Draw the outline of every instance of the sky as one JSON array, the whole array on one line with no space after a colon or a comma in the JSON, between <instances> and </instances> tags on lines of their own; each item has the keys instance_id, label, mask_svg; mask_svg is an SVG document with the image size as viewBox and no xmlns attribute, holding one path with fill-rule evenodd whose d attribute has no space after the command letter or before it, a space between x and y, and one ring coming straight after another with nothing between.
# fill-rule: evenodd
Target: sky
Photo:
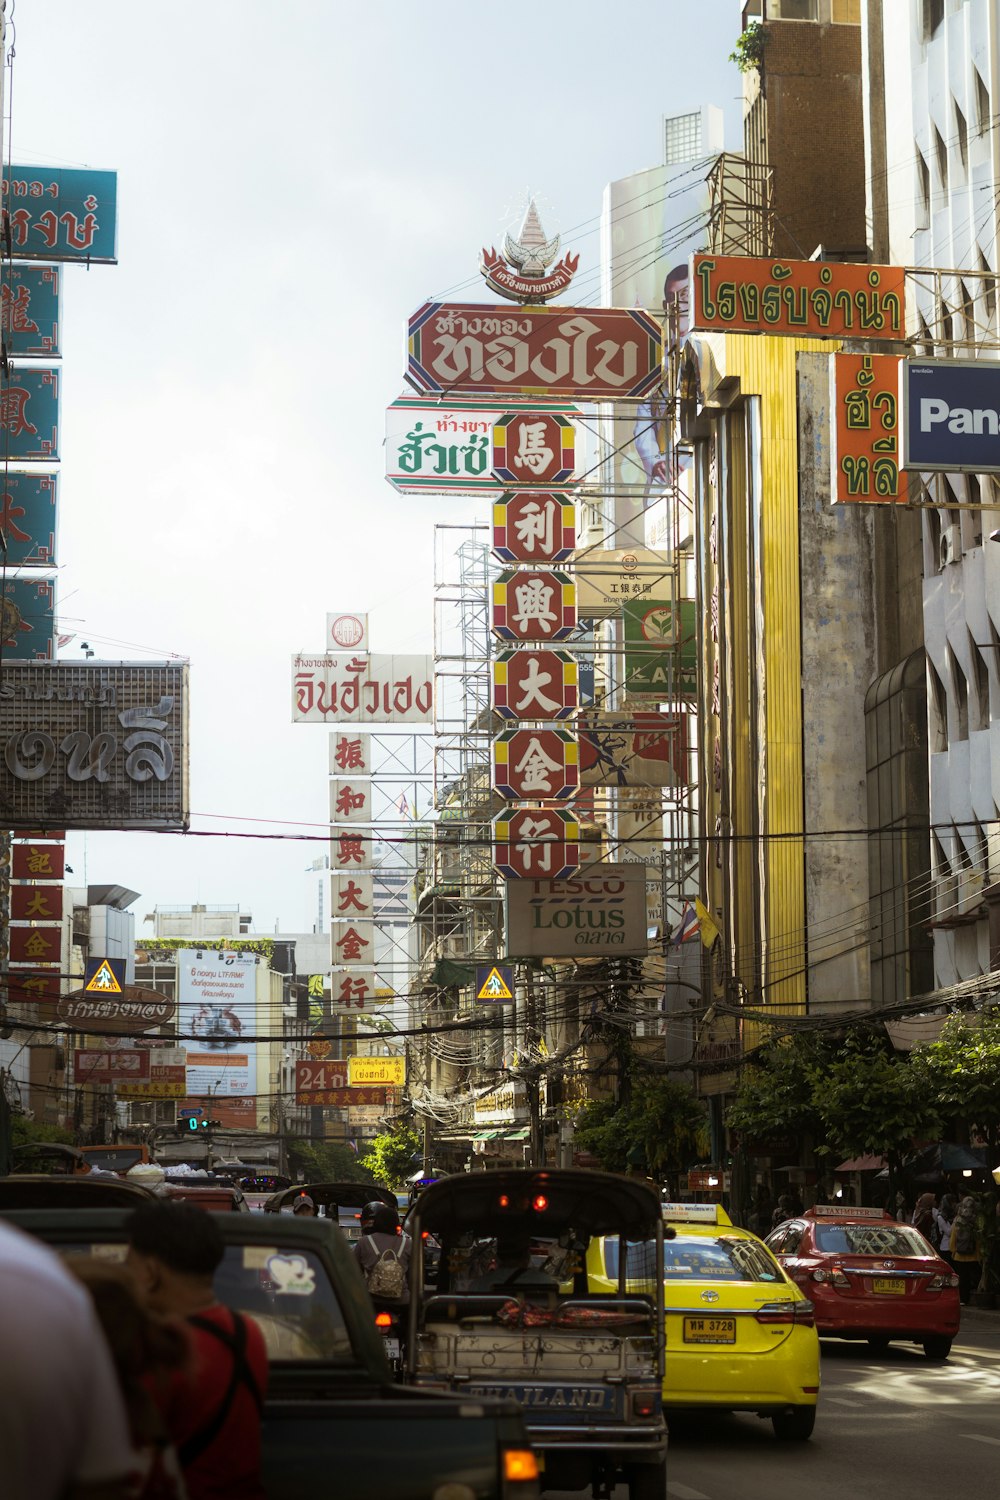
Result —
<instances>
[{"instance_id":1,"label":"sky","mask_svg":"<svg viewBox=\"0 0 1000 1500\"><path fill-rule=\"evenodd\" d=\"M494 301L477 274L478 251L518 226L529 196L536 195L546 230L580 255L581 302L596 302L601 198L606 182L662 161L661 117L713 103L725 109L727 147L739 150L741 77L728 57L741 28L739 0L576 0L568 11L488 6L473 0L348 4L338 0L215 0L175 7L138 0L9 0L5 153L13 162L118 171L118 265L64 271L59 627L73 638L60 657L142 661L189 658L192 835L69 833L69 884L120 884L136 891L137 934L155 906L240 905L259 932L312 930L320 877L308 871L328 838L328 728L291 723L291 655L322 650L327 612L366 611L375 652L433 652L434 525L484 521L483 500L399 495L384 480L384 409L403 389L405 319L428 297Z\"/></svg>"}]
</instances>

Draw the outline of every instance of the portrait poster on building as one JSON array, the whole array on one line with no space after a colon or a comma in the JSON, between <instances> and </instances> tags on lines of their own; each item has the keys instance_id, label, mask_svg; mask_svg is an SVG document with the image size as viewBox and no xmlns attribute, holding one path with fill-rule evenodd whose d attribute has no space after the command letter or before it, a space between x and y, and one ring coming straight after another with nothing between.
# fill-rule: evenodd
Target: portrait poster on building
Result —
<instances>
[{"instance_id":1,"label":"portrait poster on building","mask_svg":"<svg viewBox=\"0 0 1000 1500\"><path fill-rule=\"evenodd\" d=\"M252 1039L256 1034L256 990L259 956L226 950L194 949L178 954L178 1031L187 1056L187 1094L198 1097L249 1096L255 1092L256 1046Z\"/></svg>"}]
</instances>

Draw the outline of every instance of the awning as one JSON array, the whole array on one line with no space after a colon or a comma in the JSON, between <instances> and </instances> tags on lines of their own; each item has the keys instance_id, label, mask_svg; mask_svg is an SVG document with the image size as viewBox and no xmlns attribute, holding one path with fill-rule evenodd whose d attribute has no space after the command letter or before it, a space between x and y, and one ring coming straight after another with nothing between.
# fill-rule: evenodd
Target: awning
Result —
<instances>
[{"instance_id":1,"label":"awning","mask_svg":"<svg viewBox=\"0 0 1000 1500\"><path fill-rule=\"evenodd\" d=\"M498 1129L479 1131L472 1134L471 1139L474 1142L480 1142L495 1139L500 1133Z\"/></svg>"},{"instance_id":2,"label":"awning","mask_svg":"<svg viewBox=\"0 0 1000 1500\"><path fill-rule=\"evenodd\" d=\"M524 1141L530 1139L530 1128L522 1128L505 1134L504 1139L508 1141Z\"/></svg>"},{"instance_id":3,"label":"awning","mask_svg":"<svg viewBox=\"0 0 1000 1500\"><path fill-rule=\"evenodd\" d=\"M846 1160L833 1169L835 1173L845 1173L867 1171L877 1171L886 1167L887 1163L884 1157L876 1155L864 1155Z\"/></svg>"}]
</instances>

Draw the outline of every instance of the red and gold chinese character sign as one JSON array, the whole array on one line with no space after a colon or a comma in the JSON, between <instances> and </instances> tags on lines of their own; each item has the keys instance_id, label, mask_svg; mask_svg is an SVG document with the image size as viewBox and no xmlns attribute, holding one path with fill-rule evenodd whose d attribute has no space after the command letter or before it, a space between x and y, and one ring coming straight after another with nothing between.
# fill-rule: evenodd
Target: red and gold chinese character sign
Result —
<instances>
[{"instance_id":1,"label":"red and gold chinese character sign","mask_svg":"<svg viewBox=\"0 0 1000 1500\"><path fill-rule=\"evenodd\" d=\"M834 414L831 462L831 498L833 503L901 503L908 498L908 478L900 468L900 435L898 405L899 357L887 355L836 354L831 359L831 407Z\"/></svg>"},{"instance_id":2,"label":"red and gold chinese character sign","mask_svg":"<svg viewBox=\"0 0 1000 1500\"><path fill-rule=\"evenodd\" d=\"M494 820L494 863L501 876L514 879L527 878L561 879L570 874L579 864L579 825L572 811L538 806L527 806L503 812Z\"/></svg>"},{"instance_id":3,"label":"red and gold chinese character sign","mask_svg":"<svg viewBox=\"0 0 1000 1500\"><path fill-rule=\"evenodd\" d=\"M538 728L522 729L503 731L493 743L493 785L500 795L513 800L564 800L575 795L579 782L579 746L576 737L563 730Z\"/></svg>"},{"instance_id":4,"label":"red and gold chinese character sign","mask_svg":"<svg viewBox=\"0 0 1000 1500\"><path fill-rule=\"evenodd\" d=\"M515 485L530 484L562 485L572 478L575 465L575 430L572 422L564 416L529 410L517 413L507 413L494 425L492 438L493 452L492 473L501 482Z\"/></svg>"},{"instance_id":5,"label":"red and gold chinese character sign","mask_svg":"<svg viewBox=\"0 0 1000 1500\"><path fill-rule=\"evenodd\" d=\"M494 633L503 639L522 642L559 640L571 634L577 623L575 583L567 574L554 570L539 570L502 572L494 582L491 627Z\"/></svg>"},{"instance_id":6,"label":"red and gold chinese character sign","mask_svg":"<svg viewBox=\"0 0 1000 1500\"><path fill-rule=\"evenodd\" d=\"M558 720L570 716L579 706L579 668L576 658L566 650L525 650L504 650L492 662L493 704L494 711L505 719Z\"/></svg>"},{"instance_id":7,"label":"red and gold chinese character sign","mask_svg":"<svg viewBox=\"0 0 1000 1500\"><path fill-rule=\"evenodd\" d=\"M576 547L575 505L557 495L543 491L519 491L501 495L493 507L493 553L505 562L559 562L570 556Z\"/></svg>"}]
</instances>

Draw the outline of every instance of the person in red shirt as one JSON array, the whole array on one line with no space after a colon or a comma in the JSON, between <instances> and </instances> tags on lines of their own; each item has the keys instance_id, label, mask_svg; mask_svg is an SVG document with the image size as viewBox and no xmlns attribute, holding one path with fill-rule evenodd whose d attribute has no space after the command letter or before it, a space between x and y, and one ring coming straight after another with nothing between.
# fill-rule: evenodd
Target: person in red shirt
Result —
<instances>
[{"instance_id":1,"label":"person in red shirt","mask_svg":"<svg viewBox=\"0 0 1000 1500\"><path fill-rule=\"evenodd\" d=\"M154 1200L137 1208L130 1218L128 1260L150 1309L185 1322L192 1349L187 1368L150 1387L178 1453L191 1500L265 1500L261 1472L261 1410L267 1383L267 1355L262 1333L253 1320L217 1302L212 1279L224 1256L224 1242L212 1215L195 1205L176 1200Z\"/></svg>"}]
</instances>

